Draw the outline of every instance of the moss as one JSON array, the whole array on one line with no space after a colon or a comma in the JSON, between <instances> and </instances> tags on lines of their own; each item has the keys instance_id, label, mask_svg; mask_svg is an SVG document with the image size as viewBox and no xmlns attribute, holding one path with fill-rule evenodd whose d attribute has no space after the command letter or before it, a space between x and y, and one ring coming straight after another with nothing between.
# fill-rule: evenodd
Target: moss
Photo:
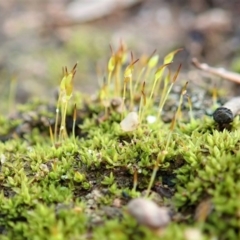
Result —
<instances>
[{"instance_id":1,"label":"moss","mask_svg":"<svg viewBox=\"0 0 240 240\"><path fill-rule=\"evenodd\" d=\"M198 136L198 139L192 135L191 142L192 146L190 151L186 152L182 152L182 156L188 164L177 170L176 173L177 192L174 197L175 206L178 206L181 210L186 211L190 208L196 208L200 203L207 198L211 200L212 208L211 213L207 218L205 229L211 233L224 236L224 239L237 239L239 232L238 214L240 205L237 199L239 194L239 190L238 171L240 162L239 149L239 121L237 118L234 123L235 129L230 132L225 130L222 133L215 130L211 133L207 132ZM203 209L201 214L206 214ZM218 225L218 228L212 227Z\"/></svg>"},{"instance_id":2,"label":"moss","mask_svg":"<svg viewBox=\"0 0 240 240\"><path fill-rule=\"evenodd\" d=\"M211 117L207 116L197 119L185 117L189 110L178 104L173 106L177 113L171 122L165 122L160 117L153 123L147 122L147 117L167 114L166 109L159 114L156 102L158 92L152 87L153 81L147 86L139 82L134 93L126 94L124 100L125 110L120 112L110 103L115 96L115 85L103 86L96 98L75 94L74 98L66 112L66 137L58 139L60 124L55 118L55 106L38 100L19 106L16 117L11 120L2 116L0 120L3 127L0 136L7 136L0 144L0 180L1 184L0 205L0 239L57 239L159 239L159 234L140 225L125 212L125 206L130 199L146 194L146 189L151 188L160 198L159 202L171 209L172 221L161 234L164 239L186 240L187 229L196 229L201 235L201 239L211 239L215 236L219 239L239 239L239 198L240 192L239 171L240 167L239 118L237 117L228 129L220 131ZM121 129L120 122L134 107L140 116L139 126L131 132L125 132ZM166 90L162 100L169 97L167 89L174 87L168 76L162 75ZM130 93L133 70L133 66L136 62L132 56L130 62L131 73L125 83L129 84L126 89ZM177 97L183 99L186 90L184 86ZM49 129L54 130L55 125L58 131L53 133L53 140L49 136ZM161 67L157 68L154 81L158 81ZM73 121L76 121L76 136L72 134ZM118 62L122 57L123 45L118 51ZM153 72L153 66L147 62L144 66ZM76 116L72 117L75 108L73 106L77 100ZM122 74L112 71L113 78ZM149 184L153 178L153 187ZM172 99L177 96L169 94ZM66 69L65 77L69 76ZM145 78L149 77L146 70ZM152 173L156 169L156 176Z\"/></svg>"}]
</instances>

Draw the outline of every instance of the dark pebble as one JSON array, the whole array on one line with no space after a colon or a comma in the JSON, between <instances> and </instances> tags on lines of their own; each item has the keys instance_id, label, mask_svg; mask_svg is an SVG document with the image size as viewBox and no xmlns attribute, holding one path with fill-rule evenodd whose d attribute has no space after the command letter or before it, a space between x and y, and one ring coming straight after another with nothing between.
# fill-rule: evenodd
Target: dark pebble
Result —
<instances>
[{"instance_id":1,"label":"dark pebble","mask_svg":"<svg viewBox=\"0 0 240 240\"><path fill-rule=\"evenodd\" d=\"M218 108L217 108L213 114L213 117L214 121L215 121L220 124L228 124L232 122L234 117L232 111L229 109L224 107L220 107Z\"/></svg>"}]
</instances>

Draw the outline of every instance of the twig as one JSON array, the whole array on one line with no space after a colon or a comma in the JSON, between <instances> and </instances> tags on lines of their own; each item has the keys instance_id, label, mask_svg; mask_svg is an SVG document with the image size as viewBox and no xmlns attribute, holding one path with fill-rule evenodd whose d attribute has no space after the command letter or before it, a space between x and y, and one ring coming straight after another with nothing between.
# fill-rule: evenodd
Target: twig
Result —
<instances>
[{"instance_id":1,"label":"twig","mask_svg":"<svg viewBox=\"0 0 240 240\"><path fill-rule=\"evenodd\" d=\"M220 77L233 82L240 84L240 74L239 74L225 70L224 68L216 68L212 67L205 63L200 63L197 58L193 58L192 61L193 66L197 67L196 68L209 73Z\"/></svg>"}]
</instances>

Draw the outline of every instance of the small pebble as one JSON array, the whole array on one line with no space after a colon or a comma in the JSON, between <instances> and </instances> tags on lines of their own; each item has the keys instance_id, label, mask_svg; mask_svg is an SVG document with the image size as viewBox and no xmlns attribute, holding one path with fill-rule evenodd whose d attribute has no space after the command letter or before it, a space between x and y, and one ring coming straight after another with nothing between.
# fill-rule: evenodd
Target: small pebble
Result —
<instances>
[{"instance_id":1,"label":"small pebble","mask_svg":"<svg viewBox=\"0 0 240 240\"><path fill-rule=\"evenodd\" d=\"M49 171L48 166L45 164L40 164L40 167L39 167L43 172L48 173Z\"/></svg>"},{"instance_id":2,"label":"small pebble","mask_svg":"<svg viewBox=\"0 0 240 240\"><path fill-rule=\"evenodd\" d=\"M127 209L130 215L134 217L136 219L138 223L146 226L152 229L159 229L164 227L171 221L168 209L164 207L160 207L154 202L148 199L142 198L137 198L130 201L127 206Z\"/></svg>"},{"instance_id":3,"label":"small pebble","mask_svg":"<svg viewBox=\"0 0 240 240\"><path fill-rule=\"evenodd\" d=\"M121 122L120 124L121 128L124 132L128 132L133 131L138 127L139 123L139 118L137 113L135 112L130 112Z\"/></svg>"},{"instance_id":4,"label":"small pebble","mask_svg":"<svg viewBox=\"0 0 240 240\"><path fill-rule=\"evenodd\" d=\"M0 160L1 164L4 164L6 160L6 156L3 154L0 155Z\"/></svg>"},{"instance_id":5,"label":"small pebble","mask_svg":"<svg viewBox=\"0 0 240 240\"><path fill-rule=\"evenodd\" d=\"M114 97L116 98L111 99L111 102L110 103L113 109L119 113L122 113L124 110L124 104L123 99L119 97Z\"/></svg>"},{"instance_id":6,"label":"small pebble","mask_svg":"<svg viewBox=\"0 0 240 240\"><path fill-rule=\"evenodd\" d=\"M101 192L97 189L94 189L92 192L92 196L94 200L98 200L101 196L102 198L102 196Z\"/></svg>"},{"instance_id":7,"label":"small pebble","mask_svg":"<svg viewBox=\"0 0 240 240\"><path fill-rule=\"evenodd\" d=\"M122 206L121 199L117 198L116 197L113 201L113 205L112 203L113 207L121 208L120 207Z\"/></svg>"},{"instance_id":8,"label":"small pebble","mask_svg":"<svg viewBox=\"0 0 240 240\"><path fill-rule=\"evenodd\" d=\"M186 229L184 234L186 239L187 240L202 240L203 238L202 234L201 234L200 230L193 228L188 228L190 229Z\"/></svg>"},{"instance_id":9,"label":"small pebble","mask_svg":"<svg viewBox=\"0 0 240 240\"><path fill-rule=\"evenodd\" d=\"M223 107L219 107L219 109L218 107L214 113L213 112L213 117L214 121L215 121L220 124L228 124L232 122L234 117L232 111L230 109Z\"/></svg>"},{"instance_id":10,"label":"small pebble","mask_svg":"<svg viewBox=\"0 0 240 240\"><path fill-rule=\"evenodd\" d=\"M157 117L155 116L150 115L148 116L147 117L147 122L150 124L154 123L155 121L156 123Z\"/></svg>"}]
</instances>

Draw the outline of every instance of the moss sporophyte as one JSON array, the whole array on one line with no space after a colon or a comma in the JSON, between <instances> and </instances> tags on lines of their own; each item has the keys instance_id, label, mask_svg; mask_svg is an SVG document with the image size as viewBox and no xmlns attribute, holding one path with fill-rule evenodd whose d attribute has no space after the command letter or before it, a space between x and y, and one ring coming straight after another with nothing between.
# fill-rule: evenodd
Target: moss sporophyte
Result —
<instances>
[{"instance_id":1,"label":"moss sporophyte","mask_svg":"<svg viewBox=\"0 0 240 240\"><path fill-rule=\"evenodd\" d=\"M33 100L25 104L14 104L14 92L11 86L9 106L17 110L13 117L0 116L0 239L6 240L15 239L57 240L74 239L154 239L163 238L167 240L218 239L239 239L240 190L239 170L240 168L239 119L237 115L239 98L235 98L221 107L232 113L228 128L223 127L219 130L218 124L224 122L229 117L222 117L211 107L216 105L218 93L213 91L214 96L180 77L181 65L173 72L172 63L176 54L182 49L174 50L162 59L155 51L149 56L144 55L136 58L132 52L128 53L126 45L122 42L115 52L111 47L111 55L106 68L106 73L99 90L93 97L74 91L73 79L76 72L77 64L69 71L63 67L63 77L59 85L59 92L56 106L38 99Z\"/></svg>"}]
</instances>

